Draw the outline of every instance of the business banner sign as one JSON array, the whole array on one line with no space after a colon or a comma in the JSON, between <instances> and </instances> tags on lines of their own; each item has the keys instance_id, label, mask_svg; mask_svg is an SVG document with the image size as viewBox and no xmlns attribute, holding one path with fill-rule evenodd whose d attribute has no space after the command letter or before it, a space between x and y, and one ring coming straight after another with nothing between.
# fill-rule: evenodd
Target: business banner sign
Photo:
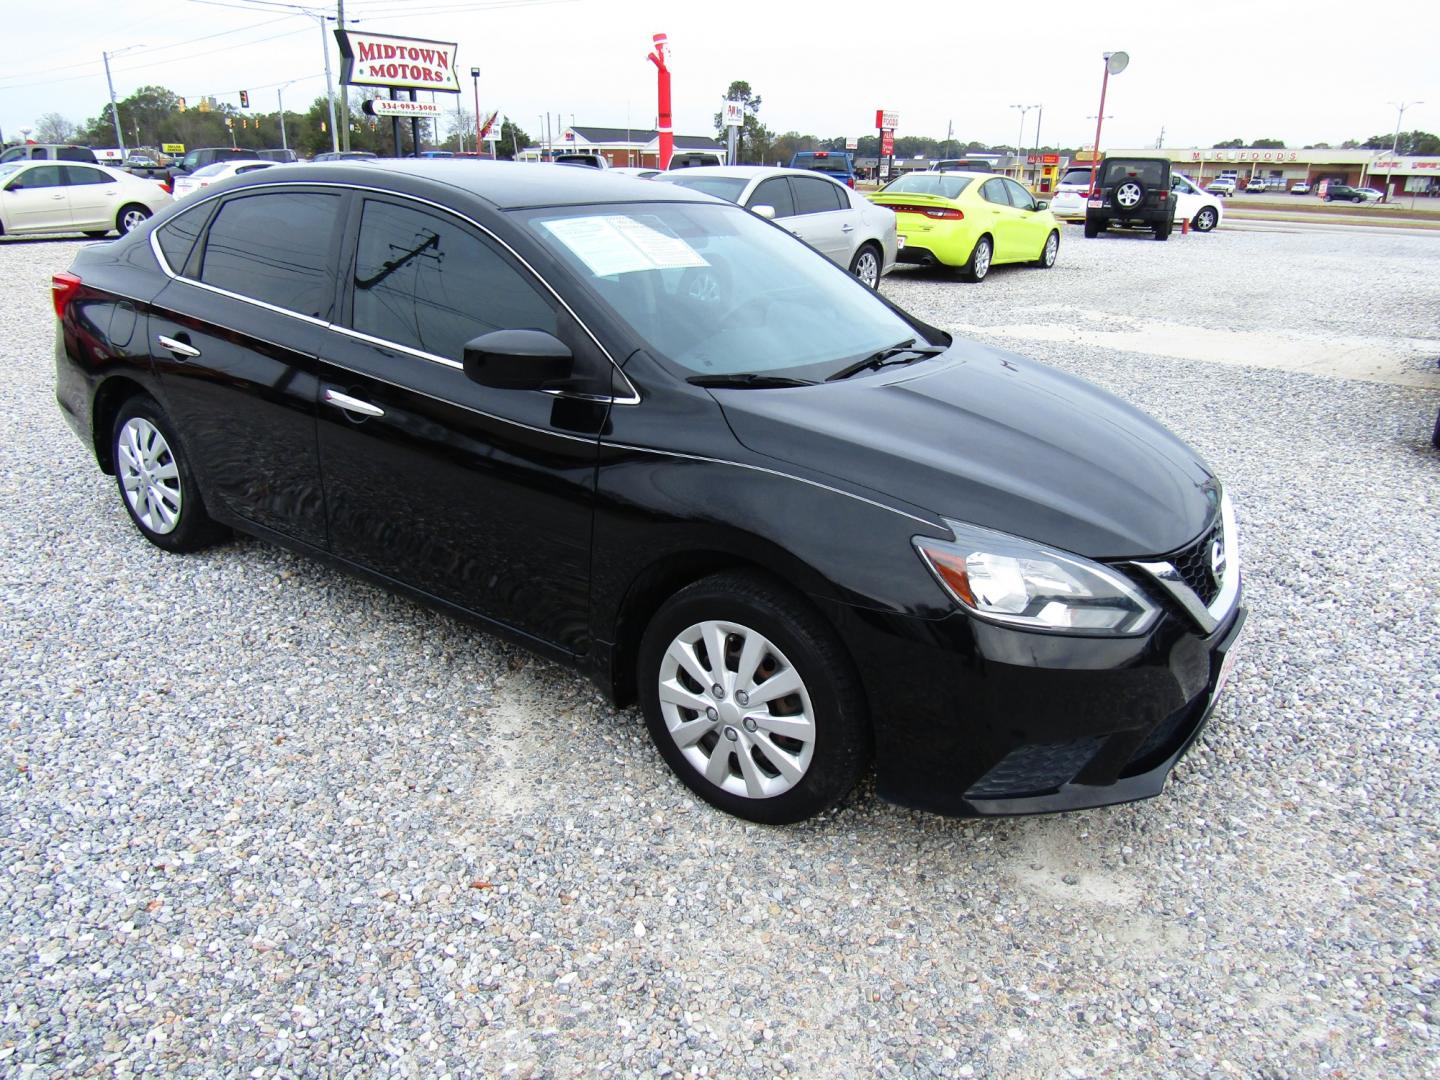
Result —
<instances>
[{"instance_id":1,"label":"business banner sign","mask_svg":"<svg viewBox=\"0 0 1440 1080\"><path fill-rule=\"evenodd\" d=\"M458 44L348 30L336 29L335 33L343 61L341 79L343 84L456 93L461 90L455 64Z\"/></svg>"}]
</instances>

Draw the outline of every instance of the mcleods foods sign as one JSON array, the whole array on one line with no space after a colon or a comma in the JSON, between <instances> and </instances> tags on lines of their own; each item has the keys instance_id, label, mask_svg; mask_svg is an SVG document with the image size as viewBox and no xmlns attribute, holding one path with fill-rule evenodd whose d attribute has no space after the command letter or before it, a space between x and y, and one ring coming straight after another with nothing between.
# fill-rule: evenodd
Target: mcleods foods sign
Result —
<instances>
[{"instance_id":1,"label":"mcleods foods sign","mask_svg":"<svg viewBox=\"0 0 1440 1080\"><path fill-rule=\"evenodd\" d=\"M343 62L341 80L345 84L460 93L455 63L457 44L346 30L335 30Z\"/></svg>"}]
</instances>

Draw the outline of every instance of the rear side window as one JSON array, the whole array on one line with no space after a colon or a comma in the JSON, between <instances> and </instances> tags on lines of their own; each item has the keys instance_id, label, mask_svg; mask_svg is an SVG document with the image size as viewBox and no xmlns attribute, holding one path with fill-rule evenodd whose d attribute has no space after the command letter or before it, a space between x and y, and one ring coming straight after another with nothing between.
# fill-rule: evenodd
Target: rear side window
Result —
<instances>
[{"instance_id":1,"label":"rear side window","mask_svg":"<svg viewBox=\"0 0 1440 1080\"><path fill-rule=\"evenodd\" d=\"M1002 179L998 177L987 181L982 185L980 193L985 200L994 204L1005 206L1011 205L1009 197Z\"/></svg>"},{"instance_id":2,"label":"rear side window","mask_svg":"<svg viewBox=\"0 0 1440 1080\"><path fill-rule=\"evenodd\" d=\"M334 288L332 244L341 196L316 192L271 192L229 200L222 205L206 235L200 281L301 314L325 319L330 317Z\"/></svg>"},{"instance_id":3,"label":"rear side window","mask_svg":"<svg viewBox=\"0 0 1440 1080\"><path fill-rule=\"evenodd\" d=\"M797 215L827 212L841 209L841 196L838 187L832 183L823 180L798 177L791 177L791 183L795 201L795 211Z\"/></svg>"},{"instance_id":4,"label":"rear side window","mask_svg":"<svg viewBox=\"0 0 1440 1080\"><path fill-rule=\"evenodd\" d=\"M205 205L188 210L170 219L158 228L154 234L169 267L175 274L183 274L196 240L213 207Z\"/></svg>"},{"instance_id":5,"label":"rear side window","mask_svg":"<svg viewBox=\"0 0 1440 1080\"><path fill-rule=\"evenodd\" d=\"M422 210L371 200L364 206L355 267L352 326L356 331L448 359L461 360L466 341L497 329L534 329L557 333L556 309L531 280L489 244L456 221Z\"/></svg>"},{"instance_id":6,"label":"rear side window","mask_svg":"<svg viewBox=\"0 0 1440 1080\"><path fill-rule=\"evenodd\" d=\"M759 205L769 205L774 208L776 219L795 215L795 208L787 180L783 176L766 180L760 184L747 202L747 209Z\"/></svg>"},{"instance_id":7,"label":"rear side window","mask_svg":"<svg viewBox=\"0 0 1440 1080\"><path fill-rule=\"evenodd\" d=\"M74 186L117 183L115 177L102 169L75 165L63 165L62 169L68 184Z\"/></svg>"}]
</instances>

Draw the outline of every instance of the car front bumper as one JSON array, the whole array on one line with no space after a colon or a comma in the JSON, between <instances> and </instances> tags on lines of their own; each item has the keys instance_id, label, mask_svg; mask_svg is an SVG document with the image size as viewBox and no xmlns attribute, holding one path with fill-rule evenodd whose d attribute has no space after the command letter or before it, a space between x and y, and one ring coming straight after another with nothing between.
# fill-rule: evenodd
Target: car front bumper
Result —
<instances>
[{"instance_id":1,"label":"car front bumper","mask_svg":"<svg viewBox=\"0 0 1440 1080\"><path fill-rule=\"evenodd\" d=\"M1102 638L1023 632L979 621L957 613L935 622L838 606L830 612L853 649L868 696L873 720L878 791L884 798L908 806L954 816L1016 815L1066 811L1128 802L1160 794L1172 769L1205 726L1217 699L1247 612L1238 598L1229 616L1207 637L1179 613L1167 613L1149 634L1138 638Z\"/></svg>"}]
</instances>

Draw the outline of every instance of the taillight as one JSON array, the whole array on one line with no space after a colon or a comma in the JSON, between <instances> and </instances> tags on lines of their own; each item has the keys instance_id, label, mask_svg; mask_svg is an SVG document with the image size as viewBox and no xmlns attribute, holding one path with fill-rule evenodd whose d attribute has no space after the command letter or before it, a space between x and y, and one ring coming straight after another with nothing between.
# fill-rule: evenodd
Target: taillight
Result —
<instances>
[{"instance_id":1,"label":"taillight","mask_svg":"<svg viewBox=\"0 0 1440 1080\"><path fill-rule=\"evenodd\" d=\"M1158 199L1162 202L1166 201L1168 196L1168 192L1162 190L1158 192Z\"/></svg>"},{"instance_id":2,"label":"taillight","mask_svg":"<svg viewBox=\"0 0 1440 1080\"><path fill-rule=\"evenodd\" d=\"M77 294L83 283L81 278L69 272L63 272L52 275L52 301L57 316L63 320L66 308L73 297Z\"/></svg>"},{"instance_id":3,"label":"taillight","mask_svg":"<svg viewBox=\"0 0 1440 1080\"><path fill-rule=\"evenodd\" d=\"M855 187L855 181L853 177L847 177L846 183L849 188L854 189Z\"/></svg>"},{"instance_id":4,"label":"taillight","mask_svg":"<svg viewBox=\"0 0 1440 1080\"><path fill-rule=\"evenodd\" d=\"M160 185L163 191L169 194L173 194L173 184L166 182L161 182Z\"/></svg>"},{"instance_id":5,"label":"taillight","mask_svg":"<svg viewBox=\"0 0 1440 1080\"><path fill-rule=\"evenodd\" d=\"M941 220L964 220L964 215L962 210L951 208L905 204L881 204L886 205L895 213L910 213Z\"/></svg>"}]
</instances>

